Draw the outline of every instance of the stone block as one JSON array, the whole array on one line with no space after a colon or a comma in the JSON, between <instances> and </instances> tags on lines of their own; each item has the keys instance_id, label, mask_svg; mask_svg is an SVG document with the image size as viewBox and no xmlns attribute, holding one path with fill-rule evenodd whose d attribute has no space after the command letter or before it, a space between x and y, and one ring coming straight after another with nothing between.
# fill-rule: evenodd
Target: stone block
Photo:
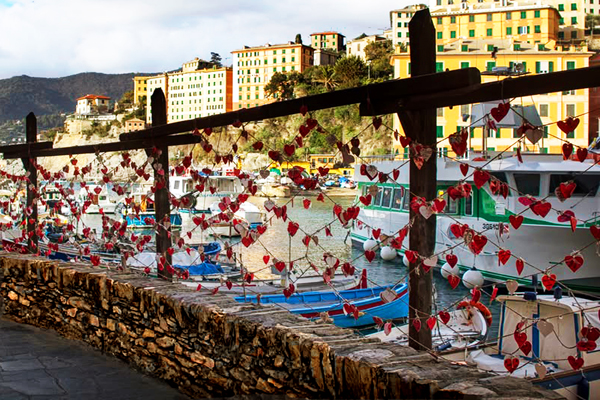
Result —
<instances>
[{"instance_id":1,"label":"stone block","mask_svg":"<svg viewBox=\"0 0 600 400\"><path fill-rule=\"evenodd\" d=\"M101 326L98 318L96 315L90 314L89 317L89 321L90 325L97 327Z\"/></svg>"},{"instance_id":2,"label":"stone block","mask_svg":"<svg viewBox=\"0 0 600 400\"><path fill-rule=\"evenodd\" d=\"M73 307L84 310L88 312L92 312L92 308L88 302L86 301L81 297L71 297L68 299L68 303Z\"/></svg>"},{"instance_id":3,"label":"stone block","mask_svg":"<svg viewBox=\"0 0 600 400\"><path fill-rule=\"evenodd\" d=\"M30 300L29 300L25 298L21 297L19 300L19 303L24 306L27 307L29 307L31 303Z\"/></svg>"},{"instance_id":4,"label":"stone block","mask_svg":"<svg viewBox=\"0 0 600 400\"><path fill-rule=\"evenodd\" d=\"M19 299L19 295L13 291L9 291L8 296L9 300L13 301L17 301Z\"/></svg>"},{"instance_id":5,"label":"stone block","mask_svg":"<svg viewBox=\"0 0 600 400\"><path fill-rule=\"evenodd\" d=\"M106 322L106 327L111 331L116 331L116 321L112 319L108 318Z\"/></svg>"},{"instance_id":6,"label":"stone block","mask_svg":"<svg viewBox=\"0 0 600 400\"><path fill-rule=\"evenodd\" d=\"M156 338L156 343L160 346L164 348L168 348L172 347L175 343L175 339L172 338L167 336L165 336L157 339Z\"/></svg>"},{"instance_id":7,"label":"stone block","mask_svg":"<svg viewBox=\"0 0 600 400\"><path fill-rule=\"evenodd\" d=\"M198 364L202 365L210 369L214 368L215 364L214 360L210 358L204 356L198 352L194 352L190 354L190 359L194 362Z\"/></svg>"},{"instance_id":8,"label":"stone block","mask_svg":"<svg viewBox=\"0 0 600 400\"><path fill-rule=\"evenodd\" d=\"M74 318L76 317L78 311L77 308L71 308L67 310L66 309L66 313L69 317Z\"/></svg>"},{"instance_id":9,"label":"stone block","mask_svg":"<svg viewBox=\"0 0 600 400\"><path fill-rule=\"evenodd\" d=\"M142 335L143 338L154 338L156 336L154 331L153 331L149 329L145 329Z\"/></svg>"}]
</instances>

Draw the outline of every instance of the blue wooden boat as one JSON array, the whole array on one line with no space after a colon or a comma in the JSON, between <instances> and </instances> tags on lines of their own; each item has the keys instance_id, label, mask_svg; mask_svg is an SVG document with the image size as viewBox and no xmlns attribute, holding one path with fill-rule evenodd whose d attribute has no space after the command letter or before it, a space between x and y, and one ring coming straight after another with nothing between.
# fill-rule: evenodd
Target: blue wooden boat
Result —
<instances>
[{"instance_id":1,"label":"blue wooden boat","mask_svg":"<svg viewBox=\"0 0 600 400\"><path fill-rule=\"evenodd\" d=\"M155 212L143 212L136 215L134 214L129 214L125 216L126 221L129 228L139 230L151 230L155 228ZM170 213L171 230L181 230L182 223L182 219L180 213Z\"/></svg>"},{"instance_id":2,"label":"blue wooden boat","mask_svg":"<svg viewBox=\"0 0 600 400\"><path fill-rule=\"evenodd\" d=\"M291 312L310 319L319 319L322 313L327 313L336 325L342 327L355 328L374 324L373 317L378 317L384 320L395 320L408 317L408 287L405 283L395 286L391 285L373 288L344 290L338 292L326 291L295 293L287 298L282 294L261 296L259 300L261 304L276 304L287 309ZM386 303L381 299L380 294L390 288L396 293L396 297L393 301ZM344 304L356 307L360 313L358 319L351 313L347 315L344 309ZM245 297L235 297L235 301L257 303L257 296L247 296Z\"/></svg>"}]
</instances>

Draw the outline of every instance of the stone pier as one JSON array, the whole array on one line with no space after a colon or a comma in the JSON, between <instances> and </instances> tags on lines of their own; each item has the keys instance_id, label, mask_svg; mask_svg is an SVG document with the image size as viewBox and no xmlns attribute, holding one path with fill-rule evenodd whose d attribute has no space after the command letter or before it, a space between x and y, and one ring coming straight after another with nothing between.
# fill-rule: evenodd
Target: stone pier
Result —
<instances>
[{"instance_id":1,"label":"stone pier","mask_svg":"<svg viewBox=\"0 0 600 400\"><path fill-rule=\"evenodd\" d=\"M139 275L106 270L83 264L59 263L40 258L10 254L0 256L0 310L5 318L53 330L68 338L81 341L128 362L133 368L166 381L191 397L221 397L265 394L309 398L375 399L412 398L424 399L559 398L556 394L536 387L524 380L508 377L498 377L483 373L474 368L456 364L413 349L363 338L349 330L305 320L275 306L239 304L221 291L213 296L207 291L195 291L181 285Z\"/></svg>"}]
</instances>

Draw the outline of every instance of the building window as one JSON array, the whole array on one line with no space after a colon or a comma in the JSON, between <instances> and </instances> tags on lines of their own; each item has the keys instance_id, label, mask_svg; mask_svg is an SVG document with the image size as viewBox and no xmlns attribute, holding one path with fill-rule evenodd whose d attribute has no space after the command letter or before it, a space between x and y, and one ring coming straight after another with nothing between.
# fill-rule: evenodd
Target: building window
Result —
<instances>
[{"instance_id":1,"label":"building window","mask_svg":"<svg viewBox=\"0 0 600 400\"><path fill-rule=\"evenodd\" d=\"M441 39L443 38L442 34L444 33L441 32L437 32L437 39Z\"/></svg>"},{"instance_id":2,"label":"building window","mask_svg":"<svg viewBox=\"0 0 600 400\"><path fill-rule=\"evenodd\" d=\"M573 39L577 39L577 31L571 31L571 38Z\"/></svg>"},{"instance_id":3,"label":"building window","mask_svg":"<svg viewBox=\"0 0 600 400\"><path fill-rule=\"evenodd\" d=\"M486 35L489 37L492 36L492 30L493 32L492 28L488 28L486 31Z\"/></svg>"},{"instance_id":4,"label":"building window","mask_svg":"<svg viewBox=\"0 0 600 400\"><path fill-rule=\"evenodd\" d=\"M451 31L450 33L450 37L452 38L456 38L456 31Z\"/></svg>"},{"instance_id":5,"label":"building window","mask_svg":"<svg viewBox=\"0 0 600 400\"><path fill-rule=\"evenodd\" d=\"M564 40L564 32L558 32L558 37L560 40Z\"/></svg>"},{"instance_id":6,"label":"building window","mask_svg":"<svg viewBox=\"0 0 600 400\"><path fill-rule=\"evenodd\" d=\"M438 45L437 48L437 52L444 52L444 45Z\"/></svg>"},{"instance_id":7,"label":"building window","mask_svg":"<svg viewBox=\"0 0 600 400\"><path fill-rule=\"evenodd\" d=\"M545 45L541 44L538 44L538 51L546 51Z\"/></svg>"},{"instance_id":8,"label":"building window","mask_svg":"<svg viewBox=\"0 0 600 400\"><path fill-rule=\"evenodd\" d=\"M540 12L539 10L535 10L534 13L534 18L540 18Z\"/></svg>"},{"instance_id":9,"label":"building window","mask_svg":"<svg viewBox=\"0 0 600 400\"><path fill-rule=\"evenodd\" d=\"M512 27L507 27L506 30L506 35L512 35Z\"/></svg>"},{"instance_id":10,"label":"building window","mask_svg":"<svg viewBox=\"0 0 600 400\"><path fill-rule=\"evenodd\" d=\"M437 24L440 25L442 24L442 17L437 17Z\"/></svg>"},{"instance_id":11,"label":"building window","mask_svg":"<svg viewBox=\"0 0 600 400\"><path fill-rule=\"evenodd\" d=\"M452 24L456 23L456 18L455 16L451 16L451 22Z\"/></svg>"},{"instance_id":12,"label":"building window","mask_svg":"<svg viewBox=\"0 0 600 400\"><path fill-rule=\"evenodd\" d=\"M475 35L475 30L469 30L469 37L474 37Z\"/></svg>"},{"instance_id":13,"label":"building window","mask_svg":"<svg viewBox=\"0 0 600 400\"><path fill-rule=\"evenodd\" d=\"M461 47L461 51L464 52L468 52L468 45L462 45Z\"/></svg>"},{"instance_id":14,"label":"building window","mask_svg":"<svg viewBox=\"0 0 600 400\"><path fill-rule=\"evenodd\" d=\"M559 18L559 25L564 25L564 18ZM563 33L564 36L564 32L560 32L559 33L560 36L560 33Z\"/></svg>"},{"instance_id":15,"label":"building window","mask_svg":"<svg viewBox=\"0 0 600 400\"><path fill-rule=\"evenodd\" d=\"M571 3L571 9L572 11L576 11L577 9L577 4L575 3Z\"/></svg>"},{"instance_id":16,"label":"building window","mask_svg":"<svg viewBox=\"0 0 600 400\"><path fill-rule=\"evenodd\" d=\"M558 7L558 11L564 11L564 4L559 4Z\"/></svg>"},{"instance_id":17,"label":"building window","mask_svg":"<svg viewBox=\"0 0 600 400\"><path fill-rule=\"evenodd\" d=\"M436 137L439 138L444 138L443 129L444 131L443 126L436 126Z\"/></svg>"},{"instance_id":18,"label":"building window","mask_svg":"<svg viewBox=\"0 0 600 400\"><path fill-rule=\"evenodd\" d=\"M575 61L567 61L566 64L566 68L567 70L571 70L575 69L576 63L575 65Z\"/></svg>"},{"instance_id":19,"label":"building window","mask_svg":"<svg viewBox=\"0 0 600 400\"><path fill-rule=\"evenodd\" d=\"M512 14L511 12L507 12L506 15L506 20L511 20L512 18Z\"/></svg>"},{"instance_id":20,"label":"building window","mask_svg":"<svg viewBox=\"0 0 600 400\"><path fill-rule=\"evenodd\" d=\"M539 107L539 111L540 117L548 117L549 115L549 105L547 104L540 104Z\"/></svg>"},{"instance_id":21,"label":"building window","mask_svg":"<svg viewBox=\"0 0 600 400\"><path fill-rule=\"evenodd\" d=\"M402 37L402 32L398 32L397 35L398 37Z\"/></svg>"},{"instance_id":22,"label":"building window","mask_svg":"<svg viewBox=\"0 0 600 400\"><path fill-rule=\"evenodd\" d=\"M535 25L534 28L534 33L541 33L541 27L539 25Z\"/></svg>"},{"instance_id":23,"label":"building window","mask_svg":"<svg viewBox=\"0 0 600 400\"><path fill-rule=\"evenodd\" d=\"M492 61L488 61L487 63L486 61L486 70L489 71L493 71L493 69L496 65L496 62Z\"/></svg>"},{"instance_id":24,"label":"building window","mask_svg":"<svg viewBox=\"0 0 600 400\"><path fill-rule=\"evenodd\" d=\"M442 72L444 71L444 67L443 62L436 62L436 72Z\"/></svg>"},{"instance_id":25,"label":"building window","mask_svg":"<svg viewBox=\"0 0 600 400\"><path fill-rule=\"evenodd\" d=\"M473 15L469 15L469 22L475 22L475 16Z\"/></svg>"},{"instance_id":26,"label":"building window","mask_svg":"<svg viewBox=\"0 0 600 400\"><path fill-rule=\"evenodd\" d=\"M466 62L461 62L461 69L469 68L470 64L468 61Z\"/></svg>"},{"instance_id":27,"label":"building window","mask_svg":"<svg viewBox=\"0 0 600 400\"><path fill-rule=\"evenodd\" d=\"M571 25L577 25L577 17L572 17L571 20Z\"/></svg>"},{"instance_id":28,"label":"building window","mask_svg":"<svg viewBox=\"0 0 600 400\"><path fill-rule=\"evenodd\" d=\"M525 11L521 11L520 15L521 19L526 19L527 17L527 12Z\"/></svg>"},{"instance_id":29,"label":"building window","mask_svg":"<svg viewBox=\"0 0 600 400\"><path fill-rule=\"evenodd\" d=\"M516 51L520 51L521 50L520 45L521 44L514 44L513 48L515 52Z\"/></svg>"},{"instance_id":30,"label":"building window","mask_svg":"<svg viewBox=\"0 0 600 400\"><path fill-rule=\"evenodd\" d=\"M443 117L444 115L444 109L442 108L437 108L436 111L436 116L439 117Z\"/></svg>"},{"instance_id":31,"label":"building window","mask_svg":"<svg viewBox=\"0 0 600 400\"><path fill-rule=\"evenodd\" d=\"M493 20L493 14L489 13L488 15L487 13L487 21L489 22Z\"/></svg>"}]
</instances>

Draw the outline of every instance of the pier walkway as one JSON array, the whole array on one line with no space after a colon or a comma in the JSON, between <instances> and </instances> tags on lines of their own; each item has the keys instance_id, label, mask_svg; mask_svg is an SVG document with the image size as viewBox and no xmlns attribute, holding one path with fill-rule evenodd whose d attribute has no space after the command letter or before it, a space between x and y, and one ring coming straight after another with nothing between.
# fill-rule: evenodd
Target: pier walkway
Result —
<instances>
[{"instance_id":1,"label":"pier walkway","mask_svg":"<svg viewBox=\"0 0 600 400\"><path fill-rule=\"evenodd\" d=\"M190 399L165 383L135 371L127 364L111 356L105 355L83 343L63 338L55 332L0 318L0 399L7 400L64 400L87 399L142 400L152 399L183 400Z\"/></svg>"}]
</instances>

